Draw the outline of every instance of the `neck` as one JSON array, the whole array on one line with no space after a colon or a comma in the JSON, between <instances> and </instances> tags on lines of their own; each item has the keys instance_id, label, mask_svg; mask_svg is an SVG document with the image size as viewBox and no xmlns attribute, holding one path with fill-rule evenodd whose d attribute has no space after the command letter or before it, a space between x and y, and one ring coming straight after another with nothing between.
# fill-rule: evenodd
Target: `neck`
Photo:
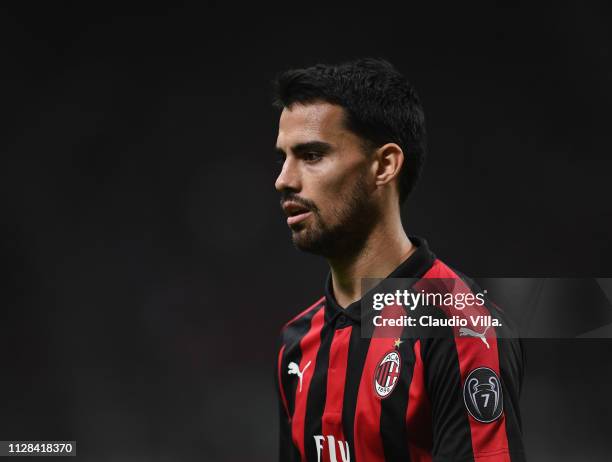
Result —
<instances>
[{"instance_id":1,"label":"neck","mask_svg":"<svg viewBox=\"0 0 612 462\"><path fill-rule=\"evenodd\" d=\"M339 258L327 259L331 269L333 293L337 302L341 307L346 307L361 298L361 278L385 278L417 249L411 242L405 232L398 213L394 219L389 223L382 223L374 228L359 251L352 255Z\"/></svg>"}]
</instances>

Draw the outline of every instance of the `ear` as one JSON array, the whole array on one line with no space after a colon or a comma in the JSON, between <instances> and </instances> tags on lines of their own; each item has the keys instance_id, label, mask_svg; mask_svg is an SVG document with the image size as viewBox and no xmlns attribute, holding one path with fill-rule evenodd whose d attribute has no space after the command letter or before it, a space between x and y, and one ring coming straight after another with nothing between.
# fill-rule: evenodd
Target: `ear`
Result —
<instances>
[{"instance_id":1,"label":"ear","mask_svg":"<svg viewBox=\"0 0 612 462\"><path fill-rule=\"evenodd\" d=\"M396 178L397 178L404 162L404 154L400 146L394 143L388 143L376 149L374 155L377 161L374 163L376 166L375 176L376 186L382 186L391 183Z\"/></svg>"}]
</instances>

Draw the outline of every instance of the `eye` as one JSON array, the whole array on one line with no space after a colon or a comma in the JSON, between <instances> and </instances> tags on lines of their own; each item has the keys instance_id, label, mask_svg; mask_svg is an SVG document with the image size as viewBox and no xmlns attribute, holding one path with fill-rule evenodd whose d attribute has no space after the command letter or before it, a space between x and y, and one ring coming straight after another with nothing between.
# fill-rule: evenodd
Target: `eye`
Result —
<instances>
[{"instance_id":1,"label":"eye","mask_svg":"<svg viewBox=\"0 0 612 462\"><path fill-rule=\"evenodd\" d=\"M321 153L315 152L305 152L303 156L304 161L308 162L309 163L314 163L318 161L323 157Z\"/></svg>"}]
</instances>

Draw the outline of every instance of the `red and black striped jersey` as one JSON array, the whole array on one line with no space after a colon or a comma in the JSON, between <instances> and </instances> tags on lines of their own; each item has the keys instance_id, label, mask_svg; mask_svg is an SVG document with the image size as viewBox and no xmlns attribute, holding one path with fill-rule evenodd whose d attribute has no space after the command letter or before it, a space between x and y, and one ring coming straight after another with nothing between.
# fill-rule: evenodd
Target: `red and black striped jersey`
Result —
<instances>
[{"instance_id":1,"label":"red and black striped jersey","mask_svg":"<svg viewBox=\"0 0 612 462\"><path fill-rule=\"evenodd\" d=\"M360 300L343 309L334 300L330 275L326 283L325 296L287 323L282 331L276 369L280 414L280 461L354 462L403 461L521 461L525 459L522 440L519 398L523 372L523 351L519 340L502 334L499 328L491 328L485 338L455 336L435 337L402 334L402 339L380 337L366 338L361 335L361 305ZM450 278L468 281L465 277L449 268L430 251L424 239L410 237L418 249L392 273L388 278ZM487 305L486 310L498 309Z\"/></svg>"}]
</instances>

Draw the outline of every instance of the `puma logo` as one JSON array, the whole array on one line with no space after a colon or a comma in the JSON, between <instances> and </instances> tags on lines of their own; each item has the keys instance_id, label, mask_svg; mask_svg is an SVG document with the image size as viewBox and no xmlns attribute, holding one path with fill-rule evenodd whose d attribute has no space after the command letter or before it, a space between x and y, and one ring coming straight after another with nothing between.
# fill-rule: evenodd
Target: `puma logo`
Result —
<instances>
[{"instance_id":1,"label":"puma logo","mask_svg":"<svg viewBox=\"0 0 612 462\"><path fill-rule=\"evenodd\" d=\"M487 331L488 330L490 326L487 326L483 332L479 333L473 330L466 327L460 327L459 332L460 336L467 336L476 337L481 339L488 349L490 348L489 344L485 336Z\"/></svg>"},{"instance_id":2,"label":"puma logo","mask_svg":"<svg viewBox=\"0 0 612 462\"><path fill-rule=\"evenodd\" d=\"M291 375L293 374L298 376L299 378L299 392L303 391L302 390L302 385L303 375L308 367L310 366L311 362L310 360L305 366L303 370L301 371L299 370L299 366L294 362L290 362L288 366L288 374Z\"/></svg>"}]
</instances>

